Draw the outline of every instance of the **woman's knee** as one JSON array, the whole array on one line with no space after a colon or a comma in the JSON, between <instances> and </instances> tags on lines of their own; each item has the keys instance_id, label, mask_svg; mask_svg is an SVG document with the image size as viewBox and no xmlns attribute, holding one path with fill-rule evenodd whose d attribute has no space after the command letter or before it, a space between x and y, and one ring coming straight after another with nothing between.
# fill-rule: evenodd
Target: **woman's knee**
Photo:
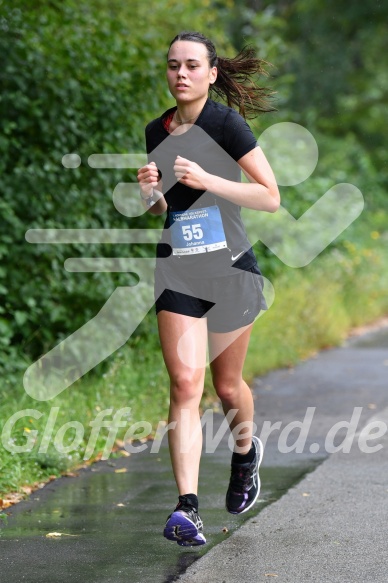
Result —
<instances>
[{"instance_id":1,"label":"woman's knee","mask_svg":"<svg viewBox=\"0 0 388 583\"><path fill-rule=\"evenodd\" d=\"M221 401L228 402L232 402L241 389L241 383L242 379L232 376L215 375L213 378L213 385L217 394Z\"/></svg>"},{"instance_id":2,"label":"woman's knee","mask_svg":"<svg viewBox=\"0 0 388 583\"><path fill-rule=\"evenodd\" d=\"M197 399L199 403L201 398L203 389L203 373L195 370L190 370L176 374L171 378L170 393L171 401L178 403L183 403Z\"/></svg>"}]
</instances>

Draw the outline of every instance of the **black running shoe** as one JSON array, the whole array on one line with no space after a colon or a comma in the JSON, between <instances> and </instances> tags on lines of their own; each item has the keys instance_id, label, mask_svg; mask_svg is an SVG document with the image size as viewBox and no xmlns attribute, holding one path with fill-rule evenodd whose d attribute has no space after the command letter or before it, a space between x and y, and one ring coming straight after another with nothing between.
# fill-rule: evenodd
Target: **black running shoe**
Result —
<instances>
[{"instance_id":1,"label":"black running shoe","mask_svg":"<svg viewBox=\"0 0 388 583\"><path fill-rule=\"evenodd\" d=\"M179 496L179 503L172 514L168 516L163 535L169 540L175 541L181 546L195 546L205 544L206 540L202 532L203 527L203 523L197 511L189 502L185 496Z\"/></svg>"},{"instance_id":2,"label":"black running shoe","mask_svg":"<svg viewBox=\"0 0 388 583\"><path fill-rule=\"evenodd\" d=\"M249 510L254 504L259 496L260 488L259 467L261 463L263 455L263 445L259 438L253 435L252 442L256 450L254 459L251 463L235 464L232 463L230 481L226 497L226 507L228 511L233 514L240 514Z\"/></svg>"}]
</instances>

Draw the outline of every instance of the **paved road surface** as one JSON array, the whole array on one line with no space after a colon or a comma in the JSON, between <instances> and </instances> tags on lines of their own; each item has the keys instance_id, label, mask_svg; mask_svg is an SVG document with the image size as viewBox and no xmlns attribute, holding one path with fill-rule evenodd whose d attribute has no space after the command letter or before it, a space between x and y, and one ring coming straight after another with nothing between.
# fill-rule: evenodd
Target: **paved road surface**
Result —
<instances>
[{"instance_id":1,"label":"paved road surface","mask_svg":"<svg viewBox=\"0 0 388 583\"><path fill-rule=\"evenodd\" d=\"M215 453L204 455L201 470L200 507L209 544L196 549L184 549L163 539L161 532L166 517L175 503L175 489L170 470L166 444L155 454L144 453L100 463L80 473L79 478L63 478L52 483L12 509L8 525L0 530L0 583L11 583L141 583L166 583L178 579L183 583L211 583L312 582L386 583L388 579L387 527L388 505L388 432L365 445L383 445L377 453L365 453L357 446L361 430L373 419L388 424L388 328L349 342L343 347L326 351L292 369L275 371L255 381L257 435L272 423L273 432L268 437L261 476L263 484L261 499L254 510L240 517L229 515L223 507L229 472L230 451L225 437ZM336 423L350 422L353 416L354 435L349 453L328 453L326 449L340 446L346 435L346 427L335 427ZM60 532L64 535L57 539L45 538L48 532ZM288 424L304 422L305 434ZM215 432L223 417L217 414Z\"/></svg>"},{"instance_id":2,"label":"paved road surface","mask_svg":"<svg viewBox=\"0 0 388 583\"><path fill-rule=\"evenodd\" d=\"M351 419L355 407L362 408L360 417L349 453L339 452L333 453L318 467L284 495L281 499L267 507L254 519L249 520L227 540L218 545L193 565L179 579L179 583L267 583L271 581L294 583L313 582L326 583L387 583L388 577L388 399L388 328L348 343L347 347L320 353L318 357L297 367L291 376L281 371L274 372L256 386L259 398L265 408L277 417L298 418L301 412L301 397L304 401L303 409L310 405L316 408L307 443L307 450L312 443L324 446L324 438L336 422ZM381 431L374 439L359 442L361 430L370 422L370 433ZM382 446L374 453L361 451L366 446ZM346 427L333 443L340 445L345 437ZM260 397L267 388L268 396Z\"/></svg>"}]
</instances>

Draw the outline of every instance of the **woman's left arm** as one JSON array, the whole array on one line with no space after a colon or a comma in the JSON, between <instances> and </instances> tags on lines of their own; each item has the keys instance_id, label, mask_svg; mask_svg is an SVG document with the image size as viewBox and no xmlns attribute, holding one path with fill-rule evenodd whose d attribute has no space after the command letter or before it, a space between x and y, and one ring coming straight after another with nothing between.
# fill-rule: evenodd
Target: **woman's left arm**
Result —
<instances>
[{"instance_id":1,"label":"woman's left arm","mask_svg":"<svg viewBox=\"0 0 388 583\"><path fill-rule=\"evenodd\" d=\"M257 146L237 161L239 165L250 182L246 183L234 182L206 172L196 163L178 156L175 162L174 169L177 179L183 184L191 188L209 191L221 197L242 207L274 213L280 206L280 195L274 174L261 148Z\"/></svg>"}]
</instances>

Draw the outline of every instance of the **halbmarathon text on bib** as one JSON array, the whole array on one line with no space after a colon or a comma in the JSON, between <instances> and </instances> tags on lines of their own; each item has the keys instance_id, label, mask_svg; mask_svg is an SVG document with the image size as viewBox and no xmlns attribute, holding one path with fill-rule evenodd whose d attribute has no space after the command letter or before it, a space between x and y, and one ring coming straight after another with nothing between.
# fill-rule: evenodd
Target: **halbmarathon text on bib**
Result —
<instances>
[{"instance_id":1,"label":"halbmarathon text on bib","mask_svg":"<svg viewBox=\"0 0 388 583\"><path fill-rule=\"evenodd\" d=\"M227 247L226 239L221 216L218 206L212 206L203 208L172 212L170 213L171 219L171 224L170 228L173 251L173 255L189 255L214 251Z\"/></svg>"}]
</instances>

